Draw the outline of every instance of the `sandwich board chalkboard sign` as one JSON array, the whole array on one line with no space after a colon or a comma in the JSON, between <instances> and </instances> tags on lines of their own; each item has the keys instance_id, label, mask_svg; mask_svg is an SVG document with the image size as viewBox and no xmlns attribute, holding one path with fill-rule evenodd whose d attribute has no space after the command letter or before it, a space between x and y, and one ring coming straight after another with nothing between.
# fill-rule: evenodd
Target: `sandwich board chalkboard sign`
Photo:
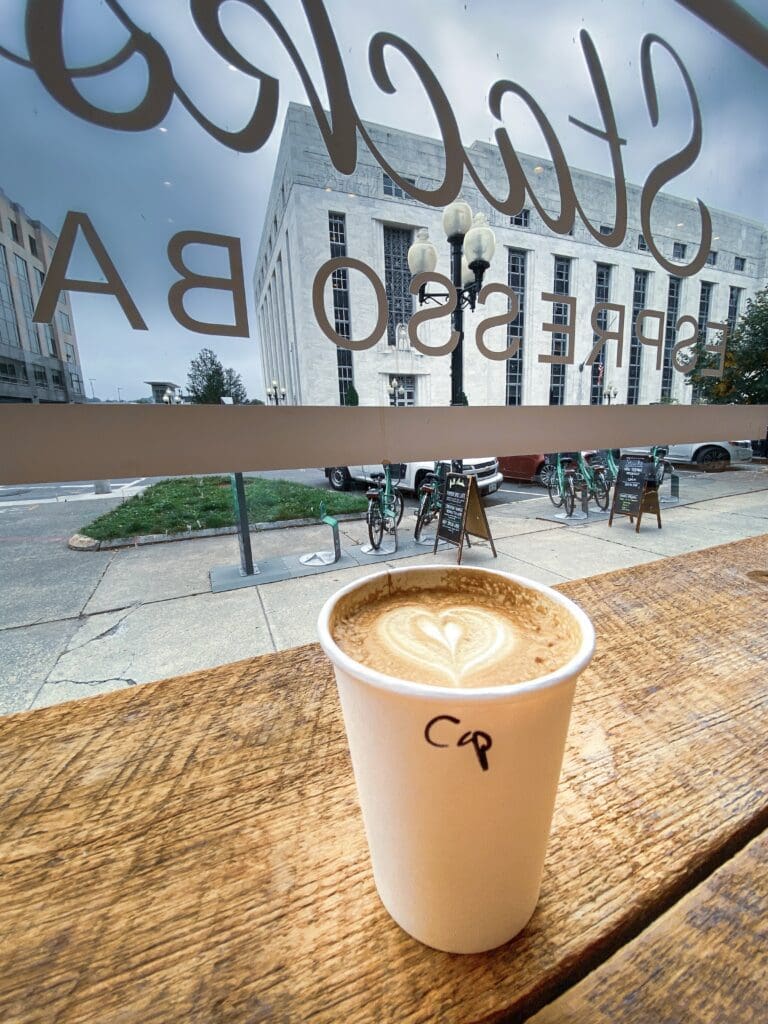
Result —
<instances>
[{"instance_id":1,"label":"sandwich board chalkboard sign","mask_svg":"<svg viewBox=\"0 0 768 1024\"><path fill-rule=\"evenodd\" d=\"M639 532L643 512L656 513L658 528L662 528L654 461L651 457L640 455L624 455L620 460L608 525L612 526L614 515L628 516L631 524L637 517L637 523L635 532Z\"/></svg>"},{"instance_id":2,"label":"sandwich board chalkboard sign","mask_svg":"<svg viewBox=\"0 0 768 1024\"><path fill-rule=\"evenodd\" d=\"M447 476L442 505L440 512L433 553L436 553L438 544L442 540L458 548L458 564L461 563L464 540L471 547L470 535L489 541L494 557L497 555L475 476L467 474L450 472Z\"/></svg>"}]
</instances>

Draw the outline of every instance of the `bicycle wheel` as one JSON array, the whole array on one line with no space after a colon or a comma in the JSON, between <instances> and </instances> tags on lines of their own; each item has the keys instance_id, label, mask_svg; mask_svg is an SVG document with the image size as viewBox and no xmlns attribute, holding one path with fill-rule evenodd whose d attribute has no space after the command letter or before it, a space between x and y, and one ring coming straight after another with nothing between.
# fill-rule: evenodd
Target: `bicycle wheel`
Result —
<instances>
[{"instance_id":1,"label":"bicycle wheel","mask_svg":"<svg viewBox=\"0 0 768 1024\"><path fill-rule=\"evenodd\" d=\"M548 493L551 501L555 508L561 507L563 503L563 492L560 486L560 480L558 474L555 472L550 478L548 484Z\"/></svg>"},{"instance_id":2,"label":"bicycle wheel","mask_svg":"<svg viewBox=\"0 0 768 1024\"><path fill-rule=\"evenodd\" d=\"M374 550L378 550L381 544L384 527L382 512L378 500L372 500L369 504L368 512L366 517L367 521L370 543Z\"/></svg>"},{"instance_id":3,"label":"bicycle wheel","mask_svg":"<svg viewBox=\"0 0 768 1024\"><path fill-rule=\"evenodd\" d=\"M604 471L596 471L594 475L595 480L594 493L595 501L599 509L603 511L607 511L609 503L610 484L608 484L607 475Z\"/></svg>"},{"instance_id":4,"label":"bicycle wheel","mask_svg":"<svg viewBox=\"0 0 768 1024\"><path fill-rule=\"evenodd\" d=\"M423 491L420 496L416 517L416 523L414 531L414 539L418 541L424 528L431 522L434 514L432 511L431 494L429 491Z\"/></svg>"},{"instance_id":5,"label":"bicycle wheel","mask_svg":"<svg viewBox=\"0 0 768 1024\"><path fill-rule=\"evenodd\" d=\"M575 508L575 483L573 474L566 474L564 485L565 489L563 499L566 514L567 518L572 516Z\"/></svg>"},{"instance_id":6,"label":"bicycle wheel","mask_svg":"<svg viewBox=\"0 0 768 1024\"><path fill-rule=\"evenodd\" d=\"M402 493L397 487L393 491L393 502L395 513L396 522L395 525L399 526L403 516L404 510L404 501Z\"/></svg>"}]
</instances>

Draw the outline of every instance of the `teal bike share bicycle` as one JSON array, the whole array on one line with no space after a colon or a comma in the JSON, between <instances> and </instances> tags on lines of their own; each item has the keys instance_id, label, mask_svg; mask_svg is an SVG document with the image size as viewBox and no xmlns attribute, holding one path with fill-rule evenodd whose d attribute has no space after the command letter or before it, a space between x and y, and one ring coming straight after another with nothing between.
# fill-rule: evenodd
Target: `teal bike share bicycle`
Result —
<instances>
[{"instance_id":1,"label":"teal bike share bicycle","mask_svg":"<svg viewBox=\"0 0 768 1024\"><path fill-rule=\"evenodd\" d=\"M366 517L371 548L378 551L385 533L393 535L397 547L397 528L402 518L404 506L403 496L397 485L404 475L405 465L384 463L384 472L371 474L372 483L367 490L368 506ZM397 476L393 483L393 475Z\"/></svg>"},{"instance_id":2,"label":"teal bike share bicycle","mask_svg":"<svg viewBox=\"0 0 768 1024\"><path fill-rule=\"evenodd\" d=\"M424 529L439 516L443 503L446 479L451 464L444 461L435 461L433 472L427 473L419 487L414 538L418 542Z\"/></svg>"},{"instance_id":3,"label":"teal bike share bicycle","mask_svg":"<svg viewBox=\"0 0 768 1024\"><path fill-rule=\"evenodd\" d=\"M586 489L590 499L594 499L599 509L607 511L610 499L610 485L605 466L599 463L591 467L581 452L557 453L554 473L550 479L548 486L549 497L556 508L563 507L568 518L572 516L575 509L577 492Z\"/></svg>"}]
</instances>

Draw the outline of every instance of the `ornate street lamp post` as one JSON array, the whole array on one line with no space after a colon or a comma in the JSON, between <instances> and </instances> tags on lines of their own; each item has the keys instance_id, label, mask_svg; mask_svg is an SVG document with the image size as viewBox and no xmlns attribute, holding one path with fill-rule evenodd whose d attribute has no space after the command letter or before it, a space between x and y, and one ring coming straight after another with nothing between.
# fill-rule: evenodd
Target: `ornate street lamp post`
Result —
<instances>
[{"instance_id":1,"label":"ornate street lamp post","mask_svg":"<svg viewBox=\"0 0 768 1024\"><path fill-rule=\"evenodd\" d=\"M169 387L166 390L163 396L163 402L167 405L180 405L183 401L180 395L175 391Z\"/></svg>"},{"instance_id":2,"label":"ornate street lamp post","mask_svg":"<svg viewBox=\"0 0 768 1024\"><path fill-rule=\"evenodd\" d=\"M457 291L457 304L452 316L452 327L459 335L458 343L451 354L451 406L467 405L463 389L463 360L464 308L468 307L474 310L484 275L489 266L495 250L495 235L481 212L473 216L470 206L462 201L456 201L446 208L443 215L443 226L450 248L451 280ZM412 275L434 271L438 260L437 248L429 239L427 229L420 229L416 240L408 251L408 264ZM419 292L419 305L431 301L438 304L448 296L444 293L430 293L423 286Z\"/></svg>"},{"instance_id":3,"label":"ornate street lamp post","mask_svg":"<svg viewBox=\"0 0 768 1024\"><path fill-rule=\"evenodd\" d=\"M392 405L396 406L400 404L400 400L404 399L406 392L404 387L397 377L394 377L388 387L388 392L390 396Z\"/></svg>"},{"instance_id":4,"label":"ornate street lamp post","mask_svg":"<svg viewBox=\"0 0 768 1024\"><path fill-rule=\"evenodd\" d=\"M280 386L277 380L272 379L271 387L267 389L266 393L269 401L279 407L281 403L285 404L287 393L285 387Z\"/></svg>"},{"instance_id":5,"label":"ornate street lamp post","mask_svg":"<svg viewBox=\"0 0 768 1024\"><path fill-rule=\"evenodd\" d=\"M615 386L607 385L605 389L604 397L609 407L612 403L618 396L618 390Z\"/></svg>"}]
</instances>

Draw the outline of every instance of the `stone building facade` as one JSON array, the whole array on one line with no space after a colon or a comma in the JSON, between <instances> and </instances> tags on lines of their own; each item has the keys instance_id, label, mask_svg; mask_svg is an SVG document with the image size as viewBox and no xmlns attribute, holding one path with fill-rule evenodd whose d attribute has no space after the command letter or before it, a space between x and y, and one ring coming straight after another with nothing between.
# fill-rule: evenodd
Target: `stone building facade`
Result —
<instances>
[{"instance_id":1,"label":"stone building facade","mask_svg":"<svg viewBox=\"0 0 768 1024\"><path fill-rule=\"evenodd\" d=\"M68 296L62 293L53 322L46 325L36 324L32 318L58 238L41 223L30 218L23 209L0 190L0 402L43 403L86 401L73 315Z\"/></svg>"},{"instance_id":2,"label":"stone building facade","mask_svg":"<svg viewBox=\"0 0 768 1024\"><path fill-rule=\"evenodd\" d=\"M680 328L680 338L705 330L710 344L719 334L706 323L735 323L768 274L768 229L760 223L712 209L713 246L705 269L690 278L667 273L646 249L639 222L640 188L628 184L629 218L626 238L618 249L599 245L578 218L570 237L549 230L532 207L511 218L492 209L467 179L462 196L476 212L484 212L496 235L496 252L484 283L501 282L516 291L521 309L514 323L492 329L484 339L489 348L503 350L516 338L522 342L515 357L493 362L479 352L474 336L479 322L509 308L507 296L497 295L465 317L464 390L471 405L517 405L690 402L696 395L670 363L680 315L688 314L696 322ZM351 382L362 405L408 404L445 406L450 400L450 357L424 356L412 350L401 327L418 305L408 293L407 251L419 228L426 227L441 256L436 271L449 276L449 248L441 226L441 212L407 197L361 145L355 174L344 177L333 168L309 106L289 105L253 280L264 377L285 387L290 403L309 405L345 404ZM322 263L334 256L356 257L373 269L387 289L388 327L374 347L353 353L338 348L320 331L312 304L313 283ZM327 321L343 337L364 338L374 329L377 311L374 289L361 272L337 270L324 289ZM374 141L401 173L426 189L442 181L442 147L439 141L385 127L366 125ZM668 260L690 262L700 243L697 204L662 193L653 203L654 239ZM589 219L606 234L612 230L615 205L614 182L598 174L572 169L574 188ZM607 341L594 365L584 365L594 345L593 306L606 301L626 307L621 360L616 341ZM559 194L552 164L546 160L520 155L522 167L546 209L558 211ZM505 180L497 148L477 141L468 152L492 193L505 196ZM566 352L567 334L556 327L574 325L574 364L560 367L539 362L539 354ZM662 366L657 370L657 350L639 340L635 328L636 313L642 308L659 311L640 328L648 335L660 334ZM419 336L429 345L448 340L449 317L420 326ZM610 331L618 328L618 313L597 310L597 325ZM542 299L542 292L563 297L563 302Z\"/></svg>"}]
</instances>

